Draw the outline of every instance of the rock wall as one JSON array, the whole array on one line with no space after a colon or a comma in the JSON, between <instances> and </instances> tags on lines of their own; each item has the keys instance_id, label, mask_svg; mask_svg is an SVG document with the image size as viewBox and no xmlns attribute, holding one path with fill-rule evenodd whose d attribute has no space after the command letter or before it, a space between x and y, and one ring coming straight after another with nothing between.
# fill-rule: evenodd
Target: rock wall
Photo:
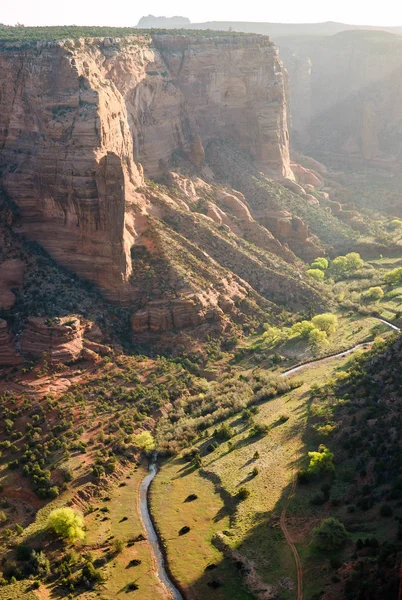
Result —
<instances>
[{"instance_id":1,"label":"rock wall","mask_svg":"<svg viewBox=\"0 0 402 600\"><path fill-rule=\"evenodd\" d=\"M83 328L78 318L74 317L66 317L54 320L40 318L30 317L24 330L21 337L20 344L21 353L25 356L39 359L43 358L52 363L67 363L78 359L83 349Z\"/></svg>"},{"instance_id":2,"label":"rock wall","mask_svg":"<svg viewBox=\"0 0 402 600\"><path fill-rule=\"evenodd\" d=\"M142 232L145 214L153 213L153 208L142 192L144 188L143 168L148 176L159 177L176 152L184 153L194 165L200 167L204 159L204 144L213 137L229 139L251 154L262 169L278 176L290 176L288 139L282 70L274 45L265 37L216 35L212 37L173 35L158 36L153 40L140 35L136 38L71 40L36 43L0 43L0 164L1 184L20 210L20 231L43 246L59 263L99 286L110 299L129 305L132 297L130 249Z\"/></svg>"},{"instance_id":3,"label":"rock wall","mask_svg":"<svg viewBox=\"0 0 402 600\"><path fill-rule=\"evenodd\" d=\"M291 89L292 141L306 153L312 153L320 157L330 156L352 161L376 165L399 164L402 160L402 37L387 32L351 31L318 40L282 39L281 56L290 75Z\"/></svg>"},{"instance_id":4,"label":"rock wall","mask_svg":"<svg viewBox=\"0 0 402 600\"><path fill-rule=\"evenodd\" d=\"M14 337L11 332L6 321L0 318L0 367L5 366L14 366L20 364L23 360L21 356L17 351Z\"/></svg>"}]
</instances>

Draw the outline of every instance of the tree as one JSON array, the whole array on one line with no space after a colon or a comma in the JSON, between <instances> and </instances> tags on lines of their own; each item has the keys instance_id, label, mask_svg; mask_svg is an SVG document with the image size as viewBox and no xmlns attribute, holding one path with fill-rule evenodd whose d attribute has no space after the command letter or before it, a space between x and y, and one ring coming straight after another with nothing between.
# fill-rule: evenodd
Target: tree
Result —
<instances>
[{"instance_id":1,"label":"tree","mask_svg":"<svg viewBox=\"0 0 402 600\"><path fill-rule=\"evenodd\" d=\"M294 324L291 328L291 336L295 337L308 338L309 335L311 331L315 329L315 327L312 323L312 322L304 320L304 321L299 322Z\"/></svg>"},{"instance_id":2,"label":"tree","mask_svg":"<svg viewBox=\"0 0 402 600\"><path fill-rule=\"evenodd\" d=\"M361 300L364 302L374 302L378 301L382 298L384 297L384 293L381 287L377 286L375 287L371 287L367 290L361 294Z\"/></svg>"},{"instance_id":3,"label":"tree","mask_svg":"<svg viewBox=\"0 0 402 600\"><path fill-rule=\"evenodd\" d=\"M310 460L310 462L306 472L310 475L319 475L326 472L331 474L334 470L334 466L333 461L334 455L326 446L321 444L318 449L318 451L313 451L308 453Z\"/></svg>"},{"instance_id":4,"label":"tree","mask_svg":"<svg viewBox=\"0 0 402 600\"><path fill-rule=\"evenodd\" d=\"M345 543L348 537L348 534L343 524L335 518L331 517L330 518L324 519L319 526L313 529L313 542L316 547L322 550L329 551L339 550Z\"/></svg>"},{"instance_id":5,"label":"tree","mask_svg":"<svg viewBox=\"0 0 402 600\"><path fill-rule=\"evenodd\" d=\"M330 270L333 277L337 279L344 277L349 274L354 272L362 267L364 263L359 254L355 252L351 252L343 256L336 257L332 262Z\"/></svg>"},{"instance_id":6,"label":"tree","mask_svg":"<svg viewBox=\"0 0 402 600\"><path fill-rule=\"evenodd\" d=\"M347 260L345 256L340 256L338 257L337 257L332 261L330 270L331 274L335 279L339 279L343 277L347 274L348 270L348 264Z\"/></svg>"},{"instance_id":7,"label":"tree","mask_svg":"<svg viewBox=\"0 0 402 600\"><path fill-rule=\"evenodd\" d=\"M322 331L318 329L315 328L310 331L308 338L310 346L315 347L317 347L328 343L327 335L325 331Z\"/></svg>"},{"instance_id":8,"label":"tree","mask_svg":"<svg viewBox=\"0 0 402 600\"><path fill-rule=\"evenodd\" d=\"M311 268L314 269L318 269L325 270L328 268L329 264L328 260L326 258L322 257L317 257L314 262L311 263Z\"/></svg>"},{"instance_id":9,"label":"tree","mask_svg":"<svg viewBox=\"0 0 402 600\"><path fill-rule=\"evenodd\" d=\"M51 512L48 518L47 527L55 532L59 536L72 542L84 539L85 535L84 530L84 520L81 514L77 511L69 507L64 507L62 508L56 509Z\"/></svg>"},{"instance_id":10,"label":"tree","mask_svg":"<svg viewBox=\"0 0 402 600\"><path fill-rule=\"evenodd\" d=\"M399 267L392 270L385 274L384 279L384 280L387 285L391 285L399 283L402 281L402 267Z\"/></svg>"},{"instance_id":11,"label":"tree","mask_svg":"<svg viewBox=\"0 0 402 600\"><path fill-rule=\"evenodd\" d=\"M364 263L364 262L359 253L355 252L347 253L345 257L347 262L349 272L353 272L363 267Z\"/></svg>"},{"instance_id":12,"label":"tree","mask_svg":"<svg viewBox=\"0 0 402 600\"><path fill-rule=\"evenodd\" d=\"M153 437L151 433L147 431L144 431L134 437L134 443L136 447L146 452L150 452L155 449L155 442Z\"/></svg>"},{"instance_id":13,"label":"tree","mask_svg":"<svg viewBox=\"0 0 402 600\"><path fill-rule=\"evenodd\" d=\"M321 331L322 331L329 335L335 332L338 326L338 321L336 315L328 313L324 313L313 317L312 322L315 327Z\"/></svg>"},{"instance_id":14,"label":"tree","mask_svg":"<svg viewBox=\"0 0 402 600\"><path fill-rule=\"evenodd\" d=\"M325 276L324 271L319 268L311 268L306 271L306 272L308 275L318 281L322 281L323 280Z\"/></svg>"}]
</instances>

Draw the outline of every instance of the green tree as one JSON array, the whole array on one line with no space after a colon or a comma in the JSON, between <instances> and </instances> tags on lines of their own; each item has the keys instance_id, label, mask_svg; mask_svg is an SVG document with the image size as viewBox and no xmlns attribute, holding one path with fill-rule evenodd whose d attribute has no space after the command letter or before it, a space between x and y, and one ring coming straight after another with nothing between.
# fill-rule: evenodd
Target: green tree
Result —
<instances>
[{"instance_id":1,"label":"green tree","mask_svg":"<svg viewBox=\"0 0 402 600\"><path fill-rule=\"evenodd\" d=\"M155 441L151 433L147 431L144 431L134 437L134 443L136 447L146 452L150 452L155 449Z\"/></svg>"},{"instance_id":2,"label":"green tree","mask_svg":"<svg viewBox=\"0 0 402 600\"><path fill-rule=\"evenodd\" d=\"M326 258L322 257L317 257L311 264L311 268L314 269L318 269L325 270L328 268L329 264L328 260Z\"/></svg>"},{"instance_id":3,"label":"green tree","mask_svg":"<svg viewBox=\"0 0 402 600\"><path fill-rule=\"evenodd\" d=\"M293 324L290 331L292 337L308 338L311 331L315 329L315 326L311 323L313 322L305 320L300 322Z\"/></svg>"},{"instance_id":4,"label":"green tree","mask_svg":"<svg viewBox=\"0 0 402 600\"><path fill-rule=\"evenodd\" d=\"M332 517L323 520L319 526L313 529L313 542L316 547L322 550L331 552L332 551L340 549L345 543L348 537L348 534L343 524L343 523Z\"/></svg>"},{"instance_id":5,"label":"green tree","mask_svg":"<svg viewBox=\"0 0 402 600\"><path fill-rule=\"evenodd\" d=\"M85 538L84 528L84 520L81 514L77 511L69 507L65 507L56 509L51 512L48 518L47 527L52 530L58 535L64 539L68 539L71 543Z\"/></svg>"},{"instance_id":6,"label":"green tree","mask_svg":"<svg viewBox=\"0 0 402 600\"><path fill-rule=\"evenodd\" d=\"M318 281L322 281L323 280L325 276L324 271L319 268L311 268L306 271L306 272L309 276Z\"/></svg>"},{"instance_id":7,"label":"green tree","mask_svg":"<svg viewBox=\"0 0 402 600\"><path fill-rule=\"evenodd\" d=\"M321 444L318 449L318 451L312 451L308 453L310 460L309 465L306 472L310 475L319 475L323 473L332 473L334 470L334 465L333 463L334 455L326 446Z\"/></svg>"},{"instance_id":8,"label":"green tree","mask_svg":"<svg viewBox=\"0 0 402 600\"><path fill-rule=\"evenodd\" d=\"M329 313L322 313L324 314L317 315L313 317L312 322L315 327L321 331L322 331L329 335L335 332L338 326L338 321L337 316Z\"/></svg>"},{"instance_id":9,"label":"green tree","mask_svg":"<svg viewBox=\"0 0 402 600\"><path fill-rule=\"evenodd\" d=\"M329 343L328 342L328 341L326 332L315 328L310 331L310 332L308 336L308 339L310 346L315 347L321 346Z\"/></svg>"},{"instance_id":10,"label":"green tree","mask_svg":"<svg viewBox=\"0 0 402 600\"><path fill-rule=\"evenodd\" d=\"M340 279L346 276L348 272L348 264L347 260L345 256L339 256L334 259L331 264L330 271L331 275L336 279Z\"/></svg>"},{"instance_id":11,"label":"green tree","mask_svg":"<svg viewBox=\"0 0 402 600\"><path fill-rule=\"evenodd\" d=\"M385 283L388 285L393 285L401 282L402 280L402 267L399 267L392 270L385 274L384 279Z\"/></svg>"},{"instance_id":12,"label":"green tree","mask_svg":"<svg viewBox=\"0 0 402 600\"><path fill-rule=\"evenodd\" d=\"M347 262L349 272L353 272L363 267L364 263L364 262L359 253L355 252L347 253L345 257Z\"/></svg>"},{"instance_id":13,"label":"green tree","mask_svg":"<svg viewBox=\"0 0 402 600\"><path fill-rule=\"evenodd\" d=\"M351 252L343 256L339 256L335 258L332 262L330 269L331 275L336 279L341 279L347 275L352 273L363 267L364 263L359 254L355 252Z\"/></svg>"}]
</instances>

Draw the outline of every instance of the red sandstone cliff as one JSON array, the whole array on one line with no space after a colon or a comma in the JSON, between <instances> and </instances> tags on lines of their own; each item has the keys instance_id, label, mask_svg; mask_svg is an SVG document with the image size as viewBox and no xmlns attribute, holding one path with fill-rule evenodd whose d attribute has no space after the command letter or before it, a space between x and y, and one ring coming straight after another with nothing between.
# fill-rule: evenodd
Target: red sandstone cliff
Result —
<instances>
[{"instance_id":1,"label":"red sandstone cliff","mask_svg":"<svg viewBox=\"0 0 402 600\"><path fill-rule=\"evenodd\" d=\"M284 244L287 233L281 230L281 241L275 240L276 226L256 224L246 197L229 188L214 185L214 173L205 162L205 147L216 138L246 153L262 173L281 179L305 194L295 181L290 167L284 79L276 48L267 37L230 35L194 36L176 34L118 39L104 38L33 43L1 43L0 50L1 87L0 92L0 161L2 186L19 210L18 231L41 244L57 262L100 287L107 298L133 308L133 329L158 331L218 321L256 287L268 299L278 298L277 288L286 289L277 271L288 272L296 306L311 302L317 293L288 270L285 263L297 264L297 258ZM133 259L137 248L145 248L151 258L147 267ZM192 176L184 178L171 171L179 158ZM266 252L263 259L251 249L241 241L242 237ZM144 179L143 173L170 186L167 191ZM299 218L297 236L306 238L308 229ZM161 276L152 263L162 263ZM294 238L294 227L286 230ZM180 217L182 211L189 213L188 218ZM185 222L190 230L180 230ZM258 270L264 271L263 284Z\"/></svg>"}]
</instances>

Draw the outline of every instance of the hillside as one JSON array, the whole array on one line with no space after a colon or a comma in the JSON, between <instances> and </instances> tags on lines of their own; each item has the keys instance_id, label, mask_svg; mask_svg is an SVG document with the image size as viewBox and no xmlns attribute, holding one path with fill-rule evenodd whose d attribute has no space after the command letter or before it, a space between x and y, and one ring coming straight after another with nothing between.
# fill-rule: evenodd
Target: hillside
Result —
<instances>
[{"instance_id":1,"label":"hillside","mask_svg":"<svg viewBox=\"0 0 402 600\"><path fill-rule=\"evenodd\" d=\"M67 598L112 600L124 596L149 600L260 600L398 600L401 588L399 394L400 329L402 325L402 229L399 176L391 172L399 163L399 97L393 75L399 71L400 37L388 32L342 31L337 23L323 24L335 36L319 36L320 23L306 34L281 37L281 51L289 70L284 69L276 45L264 34L198 29L177 17L160 21L166 29L157 29L151 15L142 21L142 27L0 27L0 501L0 600ZM379 113L361 133L361 113L372 100Z\"/></svg>"}]
</instances>

